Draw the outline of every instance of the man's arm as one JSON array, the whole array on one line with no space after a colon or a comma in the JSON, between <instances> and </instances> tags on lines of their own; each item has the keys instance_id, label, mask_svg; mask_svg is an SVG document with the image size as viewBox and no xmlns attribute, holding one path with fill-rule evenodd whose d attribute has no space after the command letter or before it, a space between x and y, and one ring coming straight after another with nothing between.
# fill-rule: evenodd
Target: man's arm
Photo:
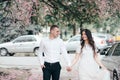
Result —
<instances>
[{"instance_id":1,"label":"man's arm","mask_svg":"<svg viewBox=\"0 0 120 80\"><path fill-rule=\"evenodd\" d=\"M69 56L66 49L65 45L63 41L61 41L61 52L64 57L66 60L68 64L69 67L71 64L71 60L70 62Z\"/></svg>"},{"instance_id":2,"label":"man's arm","mask_svg":"<svg viewBox=\"0 0 120 80\"><path fill-rule=\"evenodd\" d=\"M38 57L38 58L40 61L41 66L44 65L44 56L43 58L44 46L42 39L39 46L39 50L37 51Z\"/></svg>"}]
</instances>

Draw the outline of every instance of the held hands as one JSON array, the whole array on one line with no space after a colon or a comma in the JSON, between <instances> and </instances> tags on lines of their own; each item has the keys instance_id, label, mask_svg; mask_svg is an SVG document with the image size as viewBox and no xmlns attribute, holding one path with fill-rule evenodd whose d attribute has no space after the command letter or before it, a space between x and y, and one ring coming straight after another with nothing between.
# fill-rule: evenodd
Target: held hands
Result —
<instances>
[{"instance_id":1,"label":"held hands","mask_svg":"<svg viewBox=\"0 0 120 80\"><path fill-rule=\"evenodd\" d=\"M66 69L69 73L72 69L72 68L68 66L67 68L66 66Z\"/></svg>"}]
</instances>

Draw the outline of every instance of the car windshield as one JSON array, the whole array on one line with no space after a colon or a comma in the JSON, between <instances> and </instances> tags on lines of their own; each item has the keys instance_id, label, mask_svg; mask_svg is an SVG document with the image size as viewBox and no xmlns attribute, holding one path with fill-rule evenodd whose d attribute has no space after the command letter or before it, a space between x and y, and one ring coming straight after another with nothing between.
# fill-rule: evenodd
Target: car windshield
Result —
<instances>
[{"instance_id":1,"label":"car windshield","mask_svg":"<svg viewBox=\"0 0 120 80\"><path fill-rule=\"evenodd\" d=\"M24 37L19 37L13 40L14 43L19 42L24 42Z\"/></svg>"},{"instance_id":2,"label":"car windshield","mask_svg":"<svg viewBox=\"0 0 120 80\"><path fill-rule=\"evenodd\" d=\"M115 49L113 54L111 55L114 56L120 56L120 43L118 43Z\"/></svg>"},{"instance_id":3,"label":"car windshield","mask_svg":"<svg viewBox=\"0 0 120 80\"><path fill-rule=\"evenodd\" d=\"M32 36L21 36L23 37L19 37L12 41L15 43L18 42L29 42L36 41L36 39Z\"/></svg>"},{"instance_id":4,"label":"car windshield","mask_svg":"<svg viewBox=\"0 0 120 80\"><path fill-rule=\"evenodd\" d=\"M80 36L76 36L72 38L71 37L70 41L80 41Z\"/></svg>"},{"instance_id":5,"label":"car windshield","mask_svg":"<svg viewBox=\"0 0 120 80\"><path fill-rule=\"evenodd\" d=\"M113 54L117 45L118 44L114 44L108 51L108 52L105 54L109 56Z\"/></svg>"}]
</instances>

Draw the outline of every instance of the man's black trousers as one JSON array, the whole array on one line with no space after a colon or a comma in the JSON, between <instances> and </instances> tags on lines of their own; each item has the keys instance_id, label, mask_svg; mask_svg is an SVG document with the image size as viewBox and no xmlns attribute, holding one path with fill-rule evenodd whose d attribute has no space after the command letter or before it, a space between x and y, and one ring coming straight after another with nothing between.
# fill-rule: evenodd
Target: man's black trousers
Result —
<instances>
[{"instance_id":1,"label":"man's black trousers","mask_svg":"<svg viewBox=\"0 0 120 80\"><path fill-rule=\"evenodd\" d=\"M52 76L52 80L59 80L60 74L61 66L59 62L51 63L46 62L44 63L45 67L46 68L41 69L43 70L43 80L50 80Z\"/></svg>"}]
</instances>

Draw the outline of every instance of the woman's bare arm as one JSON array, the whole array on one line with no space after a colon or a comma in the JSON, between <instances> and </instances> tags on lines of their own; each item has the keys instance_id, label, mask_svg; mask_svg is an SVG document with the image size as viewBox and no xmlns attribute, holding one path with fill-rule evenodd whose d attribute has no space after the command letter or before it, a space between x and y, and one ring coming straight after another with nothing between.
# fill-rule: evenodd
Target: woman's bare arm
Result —
<instances>
[{"instance_id":1,"label":"woman's bare arm","mask_svg":"<svg viewBox=\"0 0 120 80\"><path fill-rule=\"evenodd\" d=\"M76 64L79 59L81 55L80 53L76 53L74 59L72 61L71 67L72 67Z\"/></svg>"},{"instance_id":2,"label":"woman's bare arm","mask_svg":"<svg viewBox=\"0 0 120 80\"><path fill-rule=\"evenodd\" d=\"M103 64L100 59L98 55L98 53L96 53L95 58L95 60L99 66L103 69L107 69Z\"/></svg>"}]
</instances>

